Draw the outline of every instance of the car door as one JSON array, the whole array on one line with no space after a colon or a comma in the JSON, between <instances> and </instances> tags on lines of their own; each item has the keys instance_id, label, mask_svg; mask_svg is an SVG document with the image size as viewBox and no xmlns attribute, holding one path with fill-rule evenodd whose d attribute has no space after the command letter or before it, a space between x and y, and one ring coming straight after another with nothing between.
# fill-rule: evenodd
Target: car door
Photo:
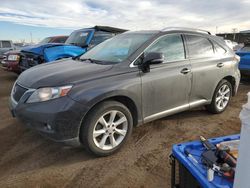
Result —
<instances>
[{"instance_id":1,"label":"car door","mask_svg":"<svg viewBox=\"0 0 250 188\"><path fill-rule=\"evenodd\" d=\"M190 98L190 103L191 107L195 105L199 105L207 103L212 98L214 90L223 75L223 63L221 63L221 56L216 55L212 42L206 37L192 34L185 34L185 40L187 44L188 54L192 68L193 79L192 80L192 88Z\"/></svg>"},{"instance_id":2,"label":"car door","mask_svg":"<svg viewBox=\"0 0 250 188\"><path fill-rule=\"evenodd\" d=\"M164 63L150 66L150 72L146 73L141 73L142 87L142 101L144 121L146 122L180 111L188 109L189 107L188 100L189 102L189 95L191 88L191 80L192 78L190 62L186 59L185 50L183 43L183 39L181 34L169 34L159 38L150 46L144 51L144 55L150 52L163 52L165 59Z\"/></svg>"}]
</instances>

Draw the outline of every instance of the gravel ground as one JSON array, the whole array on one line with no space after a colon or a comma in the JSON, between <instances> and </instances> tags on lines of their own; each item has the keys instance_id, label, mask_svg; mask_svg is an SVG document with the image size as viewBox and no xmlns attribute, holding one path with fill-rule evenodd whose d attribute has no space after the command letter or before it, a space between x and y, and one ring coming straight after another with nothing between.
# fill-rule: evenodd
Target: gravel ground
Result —
<instances>
[{"instance_id":1,"label":"gravel ground","mask_svg":"<svg viewBox=\"0 0 250 188\"><path fill-rule=\"evenodd\" d=\"M246 94L250 89L250 83L246 80L240 86L238 94L231 102L229 107L224 113L217 115L208 114L203 108L199 108L164 118L135 128L131 138L119 152L111 156L103 158L96 158L88 154L81 148L75 148L67 147L61 144L53 142L42 137L35 132L26 128L18 120L11 117L8 108L8 98L12 86L17 77L15 74L0 70L0 157L0 187L44 187L48 188L53 187L141 187L170 187L170 168L168 156L171 152L171 148L172 144L194 140L197 140L199 135L203 135L209 138L239 133L240 129L240 121L238 117L242 106L247 100Z\"/></svg>"}]
</instances>

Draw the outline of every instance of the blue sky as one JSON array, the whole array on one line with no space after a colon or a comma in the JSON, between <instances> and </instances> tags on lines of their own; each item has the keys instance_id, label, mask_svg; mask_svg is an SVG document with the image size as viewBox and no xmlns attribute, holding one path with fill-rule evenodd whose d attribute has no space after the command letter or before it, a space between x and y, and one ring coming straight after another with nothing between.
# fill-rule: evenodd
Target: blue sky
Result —
<instances>
[{"instance_id":1,"label":"blue sky","mask_svg":"<svg viewBox=\"0 0 250 188\"><path fill-rule=\"evenodd\" d=\"M17 24L9 22L0 21L0 39L6 39L16 41L24 40L27 42L31 42L31 37L30 33L32 33L32 37L35 42L39 41L48 36L64 35L68 35L71 33L72 29L68 29L52 28L48 27L30 26Z\"/></svg>"},{"instance_id":2,"label":"blue sky","mask_svg":"<svg viewBox=\"0 0 250 188\"><path fill-rule=\"evenodd\" d=\"M107 0L44 0L40 1L34 0L1 0L0 11L0 39L12 39L16 41L24 39L30 43L30 34L32 31L33 39L36 42L47 36L60 35L68 34L75 29L94 26L95 25L105 25L118 27L133 30L158 29L174 26L190 27L204 29L208 30L215 34L216 28L218 32L231 32L234 27L239 30L246 30L250 29L250 19L246 19L249 17L250 4L250 0L211 0L207 1L201 0L182 0L180 1L172 0Z\"/></svg>"}]
</instances>

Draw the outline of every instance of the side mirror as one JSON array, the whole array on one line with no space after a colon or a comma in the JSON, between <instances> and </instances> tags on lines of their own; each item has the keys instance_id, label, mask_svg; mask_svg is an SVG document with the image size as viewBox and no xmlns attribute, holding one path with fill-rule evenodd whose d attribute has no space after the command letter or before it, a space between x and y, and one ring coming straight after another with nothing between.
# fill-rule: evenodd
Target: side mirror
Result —
<instances>
[{"instance_id":1,"label":"side mirror","mask_svg":"<svg viewBox=\"0 0 250 188\"><path fill-rule=\"evenodd\" d=\"M142 71L142 72L147 73L145 72L150 72L150 65L155 64L159 64L164 62L164 55L163 53L155 52L151 52L147 54L146 54L143 59L142 62L141 66L140 64L139 67Z\"/></svg>"}]
</instances>

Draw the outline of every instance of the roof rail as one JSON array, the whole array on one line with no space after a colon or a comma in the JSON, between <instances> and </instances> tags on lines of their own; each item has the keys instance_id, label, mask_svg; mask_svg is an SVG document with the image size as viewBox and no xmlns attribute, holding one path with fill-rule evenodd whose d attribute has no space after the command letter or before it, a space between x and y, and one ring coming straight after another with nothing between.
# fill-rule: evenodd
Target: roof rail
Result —
<instances>
[{"instance_id":1,"label":"roof rail","mask_svg":"<svg viewBox=\"0 0 250 188\"><path fill-rule=\"evenodd\" d=\"M211 35L211 33L210 32L205 30L192 28L180 27L167 27L163 29L160 31L164 31L179 30L190 31L204 33Z\"/></svg>"}]
</instances>

